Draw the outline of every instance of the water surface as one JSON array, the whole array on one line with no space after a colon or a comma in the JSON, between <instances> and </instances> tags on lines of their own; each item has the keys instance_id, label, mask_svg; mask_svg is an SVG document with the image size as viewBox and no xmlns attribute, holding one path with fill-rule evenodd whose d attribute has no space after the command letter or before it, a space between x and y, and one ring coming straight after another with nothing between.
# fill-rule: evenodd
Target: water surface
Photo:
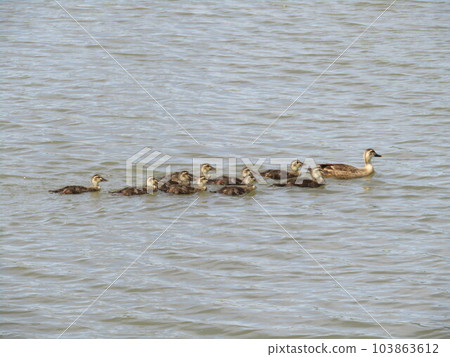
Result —
<instances>
[{"instance_id":1,"label":"water surface","mask_svg":"<svg viewBox=\"0 0 450 357\"><path fill-rule=\"evenodd\" d=\"M1 336L12 338L56 338L134 261L139 258L65 333L64 338L296 338L346 337L449 338L449 223L449 127L448 2L398 1L256 142L252 143L390 4L384 1L300 2L283 1L239 2L116 1L100 2L60 1L61 5L128 71L129 75L54 1L1 2L2 98L2 259ZM163 194L141 197L111 197L107 190L125 186L125 160L146 146L172 156L173 169L191 168L191 157L284 157L313 158L318 162L343 162L361 166L363 151L370 146L384 156L373 161L377 171L372 178L347 181L329 180L323 189L279 189L260 185L253 196L238 198L204 193L194 197L175 197ZM70 184L88 184L90 176L97 172L107 177L103 192L72 196L50 195L47 190ZM136 80L190 133L191 137L137 84ZM198 197L197 201L172 225L173 221Z\"/></svg>"}]
</instances>

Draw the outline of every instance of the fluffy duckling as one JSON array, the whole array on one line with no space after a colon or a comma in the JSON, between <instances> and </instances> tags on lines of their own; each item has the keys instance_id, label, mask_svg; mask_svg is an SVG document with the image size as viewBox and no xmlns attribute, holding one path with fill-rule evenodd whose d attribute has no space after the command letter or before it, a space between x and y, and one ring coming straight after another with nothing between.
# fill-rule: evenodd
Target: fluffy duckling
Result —
<instances>
[{"instance_id":1,"label":"fluffy duckling","mask_svg":"<svg viewBox=\"0 0 450 357\"><path fill-rule=\"evenodd\" d=\"M291 186L302 187L315 188L323 186L325 183L325 179L324 179L320 168L318 167L312 168L314 169L309 168L308 171L310 174L312 179L305 179L301 182L297 182L297 178L291 178L286 181L286 183L272 185L272 186L281 187Z\"/></svg>"},{"instance_id":2,"label":"fluffy duckling","mask_svg":"<svg viewBox=\"0 0 450 357\"><path fill-rule=\"evenodd\" d=\"M187 171L181 171L178 175L176 180L170 180L166 182L162 183L160 182L159 186L159 190L166 192L173 186L190 186L191 174Z\"/></svg>"},{"instance_id":3,"label":"fluffy duckling","mask_svg":"<svg viewBox=\"0 0 450 357\"><path fill-rule=\"evenodd\" d=\"M114 195L130 196L135 195L140 195L150 193L152 193L158 190L158 181L157 179L152 177L148 177L146 183L146 187L139 188L137 187L126 187L120 190L110 192Z\"/></svg>"},{"instance_id":4,"label":"fluffy duckling","mask_svg":"<svg viewBox=\"0 0 450 357\"><path fill-rule=\"evenodd\" d=\"M207 163L204 164L202 164L200 168L200 177L203 176L207 179L211 178L210 177L209 171L216 171L216 168ZM197 180L198 182L198 178L196 178Z\"/></svg>"},{"instance_id":5,"label":"fluffy duckling","mask_svg":"<svg viewBox=\"0 0 450 357\"><path fill-rule=\"evenodd\" d=\"M302 166L303 164L300 160L295 160L291 162L290 167L291 171L286 171L270 169L262 172L261 175L264 177L273 179L278 180L282 178L288 178L297 177L299 174L299 170Z\"/></svg>"},{"instance_id":6,"label":"fluffy duckling","mask_svg":"<svg viewBox=\"0 0 450 357\"><path fill-rule=\"evenodd\" d=\"M173 185L165 192L176 194L193 194L197 192L205 191L207 190L206 185L208 181L206 177L202 175L196 180L197 184L197 187L194 187L186 185Z\"/></svg>"},{"instance_id":7,"label":"fluffy duckling","mask_svg":"<svg viewBox=\"0 0 450 357\"><path fill-rule=\"evenodd\" d=\"M249 175L252 174L250 168L246 167L242 169L241 173L242 179L234 177L230 177L225 175L223 176L208 180L208 184L223 185L234 185L232 184L240 185L243 183L243 179Z\"/></svg>"},{"instance_id":8,"label":"fluffy duckling","mask_svg":"<svg viewBox=\"0 0 450 357\"><path fill-rule=\"evenodd\" d=\"M372 157L382 157L382 155L377 154L374 150L369 148L365 150L363 157L364 157L365 164L365 168L357 168L351 165L343 164L322 164L318 166L322 169L324 177L333 177L339 179L347 179L358 178L368 176L375 172L371 161Z\"/></svg>"},{"instance_id":9,"label":"fluffy duckling","mask_svg":"<svg viewBox=\"0 0 450 357\"><path fill-rule=\"evenodd\" d=\"M200 176L204 176L207 178L209 178L209 173L210 171L214 171L216 170L214 167L207 163L200 165ZM186 171L182 171L180 172L175 172L170 175L170 180L172 181L179 182L180 180L179 175L184 172ZM188 172L191 181L193 179L193 175L192 174Z\"/></svg>"},{"instance_id":10,"label":"fluffy duckling","mask_svg":"<svg viewBox=\"0 0 450 357\"><path fill-rule=\"evenodd\" d=\"M254 176L252 174L248 174L243 180L243 185L233 185L225 186L218 190L213 192L223 194L234 196L238 196L246 194L256 189L256 186L252 185L256 180Z\"/></svg>"},{"instance_id":11,"label":"fluffy duckling","mask_svg":"<svg viewBox=\"0 0 450 357\"><path fill-rule=\"evenodd\" d=\"M92 176L91 180L92 186L90 187L71 185L73 186L66 186L62 188L55 190L50 190L48 191L52 193L69 194L80 194L86 192L95 192L100 190L100 188L99 183L109 181L97 174L93 176Z\"/></svg>"}]
</instances>

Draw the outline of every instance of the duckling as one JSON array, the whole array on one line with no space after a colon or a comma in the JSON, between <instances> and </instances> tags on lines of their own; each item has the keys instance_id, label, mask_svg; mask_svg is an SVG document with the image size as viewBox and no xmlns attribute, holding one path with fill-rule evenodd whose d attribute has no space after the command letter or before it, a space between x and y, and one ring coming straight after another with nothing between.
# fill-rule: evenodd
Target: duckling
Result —
<instances>
[{"instance_id":1,"label":"duckling","mask_svg":"<svg viewBox=\"0 0 450 357\"><path fill-rule=\"evenodd\" d=\"M130 196L135 195L140 195L150 193L152 193L158 190L158 181L157 179L152 177L148 177L146 182L147 186L145 187L140 188L136 187L126 187L120 190L110 192L114 195Z\"/></svg>"},{"instance_id":2,"label":"duckling","mask_svg":"<svg viewBox=\"0 0 450 357\"><path fill-rule=\"evenodd\" d=\"M209 171L216 171L216 168L207 163L204 164L202 164L200 168L200 177L203 176L207 179L211 178L210 177ZM198 181L198 178L195 179Z\"/></svg>"},{"instance_id":3,"label":"duckling","mask_svg":"<svg viewBox=\"0 0 450 357\"><path fill-rule=\"evenodd\" d=\"M100 188L99 183L108 181L108 180L104 178L97 174L93 176L92 176L91 180L92 186L90 187L72 185L74 186L66 186L62 188L55 190L49 190L50 193L71 194L80 194L86 192L95 192L100 190Z\"/></svg>"},{"instance_id":4,"label":"duckling","mask_svg":"<svg viewBox=\"0 0 450 357\"><path fill-rule=\"evenodd\" d=\"M200 165L200 173L201 177L202 175L206 177L207 178L209 178L209 171L214 171L216 170L214 167L207 163ZM170 175L170 180L173 181L178 182L180 181L179 177L182 172L186 172L184 171L180 172L175 172ZM189 176L189 179L191 180L193 179L193 175L192 174L188 172Z\"/></svg>"},{"instance_id":5,"label":"duckling","mask_svg":"<svg viewBox=\"0 0 450 357\"><path fill-rule=\"evenodd\" d=\"M197 180L197 187L194 187L186 185L173 185L166 191L167 193L180 194L192 194L198 192L205 191L207 190L206 185L208 181L206 177L202 175Z\"/></svg>"},{"instance_id":6,"label":"duckling","mask_svg":"<svg viewBox=\"0 0 450 357\"><path fill-rule=\"evenodd\" d=\"M291 178L286 181L286 183L274 184L271 186L282 187L290 186L316 188L323 186L325 183L321 170L319 167L312 168L314 169L309 168L308 171L310 174L312 179L306 179L301 182L297 182L297 178Z\"/></svg>"},{"instance_id":7,"label":"duckling","mask_svg":"<svg viewBox=\"0 0 450 357\"><path fill-rule=\"evenodd\" d=\"M243 185L233 185L225 186L220 189L217 191L213 191L211 192L234 196L238 196L243 195L252 191L256 189L256 186L252 185L256 180L254 176L252 174L248 174L243 180Z\"/></svg>"},{"instance_id":8,"label":"duckling","mask_svg":"<svg viewBox=\"0 0 450 357\"><path fill-rule=\"evenodd\" d=\"M241 172L242 179L234 177L230 177L225 175L223 176L208 180L208 184L223 185L234 185L232 184L241 185L242 183L244 178L251 174L251 170L247 167L244 167Z\"/></svg>"},{"instance_id":9,"label":"duckling","mask_svg":"<svg viewBox=\"0 0 450 357\"><path fill-rule=\"evenodd\" d=\"M277 180L281 179L282 177L287 178L294 178L298 176L299 174L299 169L301 168L303 164L300 160L295 160L291 162L290 167L291 171L286 171L270 169L262 172L261 174L264 178L265 177Z\"/></svg>"},{"instance_id":10,"label":"duckling","mask_svg":"<svg viewBox=\"0 0 450 357\"><path fill-rule=\"evenodd\" d=\"M318 166L322 169L324 177L332 177L340 179L348 179L364 177L370 175L375 172L371 161L372 157L382 157L382 155L377 154L374 150L369 148L365 150L363 157L365 162L365 168L357 168L353 166L345 164L322 164Z\"/></svg>"},{"instance_id":11,"label":"duckling","mask_svg":"<svg viewBox=\"0 0 450 357\"><path fill-rule=\"evenodd\" d=\"M162 183L160 182L159 186L159 190L166 192L173 186L190 186L190 182L191 176L189 172L187 171L181 171L178 175L177 180L170 180L166 182Z\"/></svg>"}]
</instances>

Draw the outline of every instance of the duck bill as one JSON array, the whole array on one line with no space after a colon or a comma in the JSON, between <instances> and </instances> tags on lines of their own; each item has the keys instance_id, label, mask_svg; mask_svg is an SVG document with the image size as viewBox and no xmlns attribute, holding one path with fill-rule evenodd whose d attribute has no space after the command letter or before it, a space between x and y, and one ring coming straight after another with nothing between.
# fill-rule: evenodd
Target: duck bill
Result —
<instances>
[{"instance_id":1,"label":"duck bill","mask_svg":"<svg viewBox=\"0 0 450 357\"><path fill-rule=\"evenodd\" d=\"M103 183L104 182L107 182L108 180L104 178L102 178Z\"/></svg>"},{"instance_id":2,"label":"duck bill","mask_svg":"<svg viewBox=\"0 0 450 357\"><path fill-rule=\"evenodd\" d=\"M382 157L382 155L376 153L375 156L376 157Z\"/></svg>"}]
</instances>

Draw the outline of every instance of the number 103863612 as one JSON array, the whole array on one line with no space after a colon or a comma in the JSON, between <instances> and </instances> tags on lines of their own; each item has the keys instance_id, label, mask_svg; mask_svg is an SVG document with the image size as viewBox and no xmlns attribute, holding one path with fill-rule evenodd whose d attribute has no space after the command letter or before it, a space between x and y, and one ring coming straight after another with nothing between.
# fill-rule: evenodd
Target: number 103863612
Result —
<instances>
[{"instance_id":1,"label":"number 103863612","mask_svg":"<svg viewBox=\"0 0 450 357\"><path fill-rule=\"evenodd\" d=\"M408 343L404 344L398 343L400 344L382 343L373 343L373 354L381 353L380 354L402 353L407 354L405 353L416 354L439 354L438 348L438 344L434 343L426 343L420 344Z\"/></svg>"}]
</instances>

